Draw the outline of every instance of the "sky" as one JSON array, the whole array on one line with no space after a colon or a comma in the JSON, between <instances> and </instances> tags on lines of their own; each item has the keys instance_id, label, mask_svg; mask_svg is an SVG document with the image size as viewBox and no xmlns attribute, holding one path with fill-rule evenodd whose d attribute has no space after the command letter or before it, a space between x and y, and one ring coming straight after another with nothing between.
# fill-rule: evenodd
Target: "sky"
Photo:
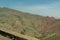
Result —
<instances>
[{"instance_id":1,"label":"sky","mask_svg":"<svg viewBox=\"0 0 60 40\"><path fill-rule=\"evenodd\" d=\"M0 0L0 7L6 7L10 8L21 11L26 12L33 14L41 15L44 16L48 16L53 17L60 18L60 0Z\"/></svg>"}]
</instances>

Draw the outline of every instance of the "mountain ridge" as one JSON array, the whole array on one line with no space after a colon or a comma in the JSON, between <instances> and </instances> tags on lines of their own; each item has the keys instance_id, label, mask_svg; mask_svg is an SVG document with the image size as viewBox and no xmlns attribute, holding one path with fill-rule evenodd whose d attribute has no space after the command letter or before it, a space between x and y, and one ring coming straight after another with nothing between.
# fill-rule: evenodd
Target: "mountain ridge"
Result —
<instances>
[{"instance_id":1,"label":"mountain ridge","mask_svg":"<svg viewBox=\"0 0 60 40\"><path fill-rule=\"evenodd\" d=\"M39 39L44 37L48 35L50 35L54 33L59 33L60 31L60 19L55 19L57 18L46 16L48 17L44 16L35 15L31 14L22 12L12 9L8 8L0 8L0 27L3 27L13 31L15 31L22 34L34 37L39 38Z\"/></svg>"}]
</instances>

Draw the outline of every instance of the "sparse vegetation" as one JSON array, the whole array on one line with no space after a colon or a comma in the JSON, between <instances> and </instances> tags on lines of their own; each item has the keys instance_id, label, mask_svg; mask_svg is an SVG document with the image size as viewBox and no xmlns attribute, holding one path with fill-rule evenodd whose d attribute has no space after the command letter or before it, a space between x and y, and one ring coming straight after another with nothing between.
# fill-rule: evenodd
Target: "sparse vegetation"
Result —
<instances>
[{"instance_id":1,"label":"sparse vegetation","mask_svg":"<svg viewBox=\"0 0 60 40\"><path fill-rule=\"evenodd\" d=\"M56 19L51 17L44 17L45 16L33 15L33 14L27 14L28 13L20 12L21 11L13 10L13 9L9 9L9 8L0 8L0 29L2 27L12 31L11 30L21 34L20 33L25 35L32 36L32 37L40 38L41 39L42 38L42 39L48 35L49 33L50 35L54 33L59 33L60 32L60 19ZM50 39L48 38L48 40L53 40L53 39ZM58 38L60 38L60 34L59 37L58 36L56 38L58 37ZM41 34L42 34L42 37ZM56 34L57 35L57 34ZM53 38L53 37L52 37ZM58 39L57 39L58 40Z\"/></svg>"}]
</instances>

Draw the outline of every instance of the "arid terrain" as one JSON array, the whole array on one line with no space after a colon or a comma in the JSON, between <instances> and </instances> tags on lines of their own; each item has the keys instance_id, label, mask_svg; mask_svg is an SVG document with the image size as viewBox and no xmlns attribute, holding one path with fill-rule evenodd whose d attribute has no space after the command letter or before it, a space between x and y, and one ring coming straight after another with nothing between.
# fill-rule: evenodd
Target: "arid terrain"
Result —
<instances>
[{"instance_id":1,"label":"arid terrain","mask_svg":"<svg viewBox=\"0 0 60 40\"><path fill-rule=\"evenodd\" d=\"M29 36L34 37L41 40L60 40L60 19L57 19L53 17L46 16L36 15L24 12L23 12L16 10L8 8L0 8L0 29L2 27L7 29L10 30L14 31L21 34ZM0 40L11 40L8 38L4 37L0 35Z\"/></svg>"}]
</instances>

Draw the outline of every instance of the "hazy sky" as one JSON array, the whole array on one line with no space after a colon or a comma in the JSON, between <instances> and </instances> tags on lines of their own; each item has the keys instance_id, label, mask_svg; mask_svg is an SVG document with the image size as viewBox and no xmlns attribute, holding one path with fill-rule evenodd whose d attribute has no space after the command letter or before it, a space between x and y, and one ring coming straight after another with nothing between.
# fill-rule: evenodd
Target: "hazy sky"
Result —
<instances>
[{"instance_id":1,"label":"hazy sky","mask_svg":"<svg viewBox=\"0 0 60 40\"><path fill-rule=\"evenodd\" d=\"M24 12L27 12L40 15L49 16L53 16L57 18L60 18L60 0L0 0L0 7L5 7L12 8L18 10L20 10Z\"/></svg>"}]
</instances>

